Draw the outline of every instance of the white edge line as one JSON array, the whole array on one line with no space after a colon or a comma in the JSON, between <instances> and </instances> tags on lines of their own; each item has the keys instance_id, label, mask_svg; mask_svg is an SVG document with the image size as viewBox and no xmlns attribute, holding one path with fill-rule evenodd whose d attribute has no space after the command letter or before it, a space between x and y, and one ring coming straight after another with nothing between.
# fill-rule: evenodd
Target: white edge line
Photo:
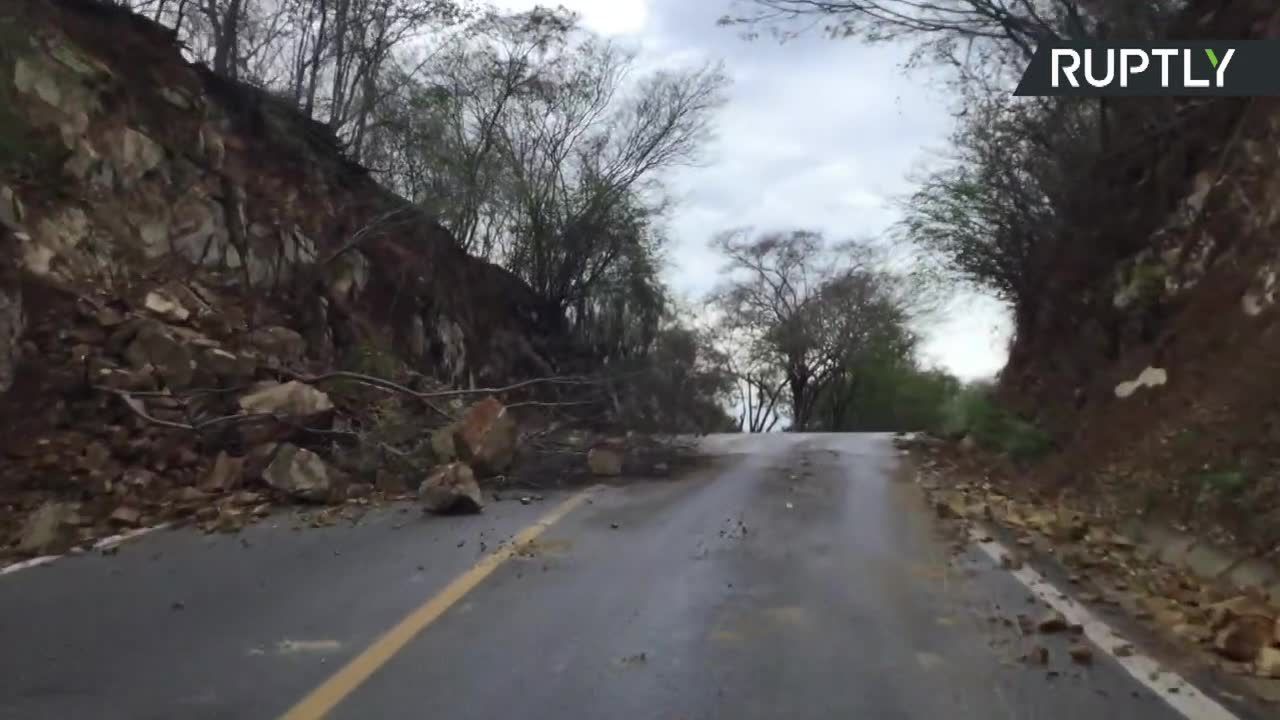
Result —
<instances>
[{"instance_id":1,"label":"white edge line","mask_svg":"<svg viewBox=\"0 0 1280 720\"><path fill-rule=\"evenodd\" d=\"M1133 645L1097 617L1086 607L1059 590L1033 569L1025 564L1021 568L1008 571L1038 597L1073 623L1081 626L1087 638L1139 682L1157 695L1171 707L1189 720L1241 720L1236 715L1198 689L1179 674L1162 666L1158 661L1133 649L1133 655L1120 657L1113 650L1120 645ZM1002 557L1012 554L1006 547L976 526L971 532L972 540L998 565Z\"/></svg>"},{"instance_id":2,"label":"white edge line","mask_svg":"<svg viewBox=\"0 0 1280 720\"><path fill-rule=\"evenodd\" d=\"M112 548L149 533L170 528L174 523L165 523L155 526L137 529L98 540L92 545L91 550L103 550ZM0 576L11 574L24 570L48 564L66 556L66 554L41 556L0 567ZM67 554L82 554L76 552Z\"/></svg>"}]
</instances>

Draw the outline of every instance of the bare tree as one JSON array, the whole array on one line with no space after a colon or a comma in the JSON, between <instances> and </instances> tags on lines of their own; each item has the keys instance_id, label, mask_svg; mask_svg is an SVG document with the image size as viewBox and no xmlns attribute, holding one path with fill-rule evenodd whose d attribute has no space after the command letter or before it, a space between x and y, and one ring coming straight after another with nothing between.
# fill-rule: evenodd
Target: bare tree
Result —
<instances>
[{"instance_id":1,"label":"bare tree","mask_svg":"<svg viewBox=\"0 0 1280 720\"><path fill-rule=\"evenodd\" d=\"M742 335L755 362L776 367L784 378L789 396L792 429L802 431L810 425L819 396L831 381L851 366L860 355L881 346L885 338L901 336L911 313L895 290L896 280L873 266L874 252L869 248L846 245L836 254L820 234L804 230L755 236L745 229L721 233L712 243L728 260L724 270L725 279L714 298L728 328Z\"/></svg>"}]
</instances>

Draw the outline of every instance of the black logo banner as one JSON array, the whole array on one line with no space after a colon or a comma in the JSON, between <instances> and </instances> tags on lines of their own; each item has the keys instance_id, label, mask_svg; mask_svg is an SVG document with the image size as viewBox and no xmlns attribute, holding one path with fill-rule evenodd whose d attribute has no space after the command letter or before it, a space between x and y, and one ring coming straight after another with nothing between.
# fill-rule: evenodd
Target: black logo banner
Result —
<instances>
[{"instance_id":1,"label":"black logo banner","mask_svg":"<svg viewBox=\"0 0 1280 720\"><path fill-rule=\"evenodd\" d=\"M1015 92L1019 96L1280 96L1280 40L1259 41L1207 41L1133 44L1117 43L1046 43L1037 49Z\"/></svg>"}]
</instances>

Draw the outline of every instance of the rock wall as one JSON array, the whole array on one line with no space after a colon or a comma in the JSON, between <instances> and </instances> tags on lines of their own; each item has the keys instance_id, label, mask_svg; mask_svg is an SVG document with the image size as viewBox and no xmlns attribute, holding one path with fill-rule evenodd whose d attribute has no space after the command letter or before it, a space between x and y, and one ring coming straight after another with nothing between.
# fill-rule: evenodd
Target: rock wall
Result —
<instances>
[{"instance_id":1,"label":"rock wall","mask_svg":"<svg viewBox=\"0 0 1280 720\"><path fill-rule=\"evenodd\" d=\"M1280 102L1272 98L1181 101L1160 127L1117 119L1114 153L1097 166L1095 187L1082 190L1080 233L1061 253L1039 310L1018 322L1017 337L1001 385L1010 398L1054 432L1062 449L1050 470L1064 486L1101 488L1098 496L1126 509L1169 515L1173 521L1269 550L1280 546L1280 474L1273 460L1280 454L1280 307L1276 307L1280 243ZM1280 38L1280 13L1271 2L1200 0L1191 3L1181 35L1200 38Z\"/></svg>"},{"instance_id":2,"label":"rock wall","mask_svg":"<svg viewBox=\"0 0 1280 720\"><path fill-rule=\"evenodd\" d=\"M90 0L13 0L0 11L0 250L0 391L9 389L26 365L42 363L38 353L23 352L24 329L33 323L52 322L77 303L123 311L146 306L148 295L162 287L188 311L213 317L210 342L231 344L259 325L284 325L305 338L307 359L322 364L375 340L414 361L422 371L454 384L480 383L548 373L557 319L540 316L536 296L512 274L464 254L441 226L377 185L364 169L346 161L328 130L263 92L223 80L184 60L171 32L136 15Z\"/></svg>"}]
</instances>

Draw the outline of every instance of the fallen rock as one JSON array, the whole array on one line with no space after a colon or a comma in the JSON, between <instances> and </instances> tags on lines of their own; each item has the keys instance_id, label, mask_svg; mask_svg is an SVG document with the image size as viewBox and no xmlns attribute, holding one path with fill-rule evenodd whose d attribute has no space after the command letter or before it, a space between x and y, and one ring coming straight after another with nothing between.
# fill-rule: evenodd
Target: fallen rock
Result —
<instances>
[{"instance_id":1,"label":"fallen rock","mask_svg":"<svg viewBox=\"0 0 1280 720\"><path fill-rule=\"evenodd\" d=\"M1275 623L1274 619L1259 615L1249 615L1240 617L1218 632L1214 639L1214 649L1220 654L1228 659L1240 662L1251 662L1257 658L1262 649L1270 645L1274 641Z\"/></svg>"},{"instance_id":2,"label":"fallen rock","mask_svg":"<svg viewBox=\"0 0 1280 720\"><path fill-rule=\"evenodd\" d=\"M240 398L239 403L242 410L248 413L265 413L289 416L295 418L314 418L331 411L334 407L328 395L309 385L296 381L291 381L286 383L266 385Z\"/></svg>"},{"instance_id":3,"label":"fallen rock","mask_svg":"<svg viewBox=\"0 0 1280 720\"><path fill-rule=\"evenodd\" d=\"M1267 616L1271 614L1270 609L1258 600L1245 595L1241 595L1211 605L1207 608L1210 626L1214 630L1220 630L1239 618L1249 616Z\"/></svg>"},{"instance_id":4,"label":"fallen rock","mask_svg":"<svg viewBox=\"0 0 1280 720\"><path fill-rule=\"evenodd\" d=\"M141 325L123 353L126 360L135 370L152 370L172 389L180 389L189 386L196 365L191 348L170 328L159 322L148 322Z\"/></svg>"},{"instance_id":5,"label":"fallen rock","mask_svg":"<svg viewBox=\"0 0 1280 720\"><path fill-rule=\"evenodd\" d=\"M116 508L111 514L109 519L114 523L120 525L134 527L140 523L141 519L141 511L131 506L123 505Z\"/></svg>"},{"instance_id":6,"label":"fallen rock","mask_svg":"<svg viewBox=\"0 0 1280 720\"><path fill-rule=\"evenodd\" d=\"M1074 644L1068 648L1068 654L1075 663L1083 665L1090 665L1093 661L1093 652L1091 648L1086 645L1080 644Z\"/></svg>"},{"instance_id":7,"label":"fallen rock","mask_svg":"<svg viewBox=\"0 0 1280 720\"><path fill-rule=\"evenodd\" d=\"M307 347L306 342L302 335L292 329L281 326L269 326L256 329L246 337L246 343L265 357L269 366L278 367L294 363L302 359L306 352Z\"/></svg>"},{"instance_id":8,"label":"fallen rock","mask_svg":"<svg viewBox=\"0 0 1280 720\"><path fill-rule=\"evenodd\" d=\"M202 353L199 360L200 366L216 376L234 382L249 379L253 377L256 370L256 362L250 357L236 354L220 348L207 348Z\"/></svg>"},{"instance_id":9,"label":"fallen rock","mask_svg":"<svg viewBox=\"0 0 1280 720\"><path fill-rule=\"evenodd\" d=\"M144 300L144 306L148 311L169 322L183 323L190 318L191 312L176 299L163 290L154 290L147 293Z\"/></svg>"},{"instance_id":10,"label":"fallen rock","mask_svg":"<svg viewBox=\"0 0 1280 720\"><path fill-rule=\"evenodd\" d=\"M426 511L439 514L452 513L476 513L482 511L484 504L480 489L472 470L466 463L456 462L437 468L418 488L418 498Z\"/></svg>"},{"instance_id":11,"label":"fallen rock","mask_svg":"<svg viewBox=\"0 0 1280 720\"><path fill-rule=\"evenodd\" d=\"M592 474L596 476L609 477L615 477L622 474L623 464L623 455L619 448L605 446L598 446L590 450L587 455L587 463Z\"/></svg>"},{"instance_id":12,"label":"fallen rock","mask_svg":"<svg viewBox=\"0 0 1280 720\"><path fill-rule=\"evenodd\" d=\"M1280 679L1280 649L1270 647L1261 649L1254 663L1254 674L1260 677L1276 679Z\"/></svg>"},{"instance_id":13,"label":"fallen rock","mask_svg":"<svg viewBox=\"0 0 1280 720\"><path fill-rule=\"evenodd\" d=\"M219 453L209 471L201 483L201 487L208 492L223 492L237 488L242 480L244 471L245 459L230 456L225 451Z\"/></svg>"},{"instance_id":14,"label":"fallen rock","mask_svg":"<svg viewBox=\"0 0 1280 720\"><path fill-rule=\"evenodd\" d=\"M1063 632L1069 629L1070 625L1065 617L1062 613L1055 611L1051 611L1041 619L1037 625L1037 629L1042 633L1049 634Z\"/></svg>"},{"instance_id":15,"label":"fallen rock","mask_svg":"<svg viewBox=\"0 0 1280 720\"><path fill-rule=\"evenodd\" d=\"M68 503L46 502L28 517L19 532L17 547L20 552L27 554L46 554L62 552L71 547L75 541L75 526L76 513L74 507Z\"/></svg>"},{"instance_id":16,"label":"fallen rock","mask_svg":"<svg viewBox=\"0 0 1280 720\"><path fill-rule=\"evenodd\" d=\"M321 457L312 451L288 444L279 447L270 463L263 472L263 478L269 486L298 499L313 502L325 502L341 479L340 473L325 463Z\"/></svg>"},{"instance_id":17,"label":"fallen rock","mask_svg":"<svg viewBox=\"0 0 1280 720\"><path fill-rule=\"evenodd\" d=\"M518 438L518 428L514 417L498 399L490 397L471 405L459 423L454 438L458 456L483 476L502 473L510 467L514 459Z\"/></svg>"},{"instance_id":18,"label":"fallen rock","mask_svg":"<svg viewBox=\"0 0 1280 720\"><path fill-rule=\"evenodd\" d=\"M1181 623L1172 628L1174 634L1194 644L1202 644L1210 642L1213 638L1214 634L1212 630L1205 626L1192 623Z\"/></svg>"},{"instance_id":19,"label":"fallen rock","mask_svg":"<svg viewBox=\"0 0 1280 720\"><path fill-rule=\"evenodd\" d=\"M1049 662L1050 656L1049 649L1041 645L1037 645L1032 647L1025 657L1025 661L1029 664L1036 666L1047 666Z\"/></svg>"},{"instance_id":20,"label":"fallen rock","mask_svg":"<svg viewBox=\"0 0 1280 720\"><path fill-rule=\"evenodd\" d=\"M205 493L193 487L186 486L179 489L169 496L175 502L182 505L191 505L205 502L209 496Z\"/></svg>"}]
</instances>

